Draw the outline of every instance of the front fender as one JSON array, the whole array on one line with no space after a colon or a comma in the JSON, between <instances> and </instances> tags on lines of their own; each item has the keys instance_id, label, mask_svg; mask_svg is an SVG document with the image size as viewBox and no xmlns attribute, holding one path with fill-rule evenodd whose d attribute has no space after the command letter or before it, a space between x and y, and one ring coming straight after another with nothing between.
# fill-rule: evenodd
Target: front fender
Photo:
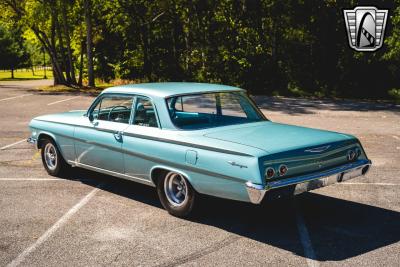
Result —
<instances>
[{"instance_id":1,"label":"front fender","mask_svg":"<svg viewBox=\"0 0 400 267\"><path fill-rule=\"evenodd\" d=\"M55 142L57 147L61 153L61 154L66 161L75 159L74 134L75 127L71 125L57 124L59 123L53 122L32 120L29 125L32 133L31 137L37 139L36 147L39 149L41 144L41 140L45 136L52 138Z\"/></svg>"}]
</instances>

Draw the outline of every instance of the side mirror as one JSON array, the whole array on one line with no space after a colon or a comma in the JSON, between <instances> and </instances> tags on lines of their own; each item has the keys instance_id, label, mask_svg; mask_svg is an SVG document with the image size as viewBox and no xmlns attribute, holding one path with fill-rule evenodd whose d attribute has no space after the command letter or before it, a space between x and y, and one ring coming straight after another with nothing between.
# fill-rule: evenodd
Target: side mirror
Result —
<instances>
[{"instance_id":1,"label":"side mirror","mask_svg":"<svg viewBox=\"0 0 400 267\"><path fill-rule=\"evenodd\" d=\"M93 122L94 118L92 113L91 113L87 115L89 116L88 117L91 122Z\"/></svg>"}]
</instances>

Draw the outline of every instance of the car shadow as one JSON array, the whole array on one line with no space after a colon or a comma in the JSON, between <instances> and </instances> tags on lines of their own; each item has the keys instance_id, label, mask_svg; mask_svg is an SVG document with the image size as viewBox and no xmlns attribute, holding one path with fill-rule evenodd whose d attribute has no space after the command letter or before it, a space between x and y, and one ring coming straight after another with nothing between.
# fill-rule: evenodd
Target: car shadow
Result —
<instances>
[{"instance_id":1,"label":"car shadow","mask_svg":"<svg viewBox=\"0 0 400 267\"><path fill-rule=\"evenodd\" d=\"M307 258L302 247L298 230L299 217L305 222L317 261L340 261L370 252L390 245L400 241L400 213L395 211L309 192L292 199L264 202L260 205L255 205L205 196L201 196L201 200L194 215L186 220L219 228L241 237L248 238L272 246L289 251L297 255ZM135 201L141 202L153 207L162 209L155 190L151 187L101 174L79 169L75 169L68 179L76 179L84 183Z\"/></svg>"}]
</instances>

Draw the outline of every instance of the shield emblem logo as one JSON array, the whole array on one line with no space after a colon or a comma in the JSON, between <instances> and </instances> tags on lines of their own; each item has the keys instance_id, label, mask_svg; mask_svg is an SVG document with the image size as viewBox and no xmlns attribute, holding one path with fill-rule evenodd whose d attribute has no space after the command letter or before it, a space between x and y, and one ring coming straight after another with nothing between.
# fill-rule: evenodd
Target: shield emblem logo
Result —
<instances>
[{"instance_id":1,"label":"shield emblem logo","mask_svg":"<svg viewBox=\"0 0 400 267\"><path fill-rule=\"evenodd\" d=\"M375 7L364 7L360 6L353 9L354 10L347 9L343 10L346 28L347 29L349 46L357 51L375 51L381 47L383 43L385 29L387 20L388 10L379 10Z\"/></svg>"}]
</instances>

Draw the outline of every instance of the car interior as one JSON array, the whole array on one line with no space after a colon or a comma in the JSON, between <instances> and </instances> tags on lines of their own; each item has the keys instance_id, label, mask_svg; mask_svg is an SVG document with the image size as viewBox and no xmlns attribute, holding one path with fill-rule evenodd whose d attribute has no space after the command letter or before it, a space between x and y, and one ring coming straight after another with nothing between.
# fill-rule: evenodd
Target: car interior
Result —
<instances>
[{"instance_id":1,"label":"car interior","mask_svg":"<svg viewBox=\"0 0 400 267\"><path fill-rule=\"evenodd\" d=\"M95 119L115 122L124 123L128 124L129 122L132 110L132 98L127 99L109 98L104 98L93 111L93 115ZM137 97L136 105L133 124L136 125L151 127L157 127L157 121L155 112L151 101L145 98Z\"/></svg>"}]
</instances>

